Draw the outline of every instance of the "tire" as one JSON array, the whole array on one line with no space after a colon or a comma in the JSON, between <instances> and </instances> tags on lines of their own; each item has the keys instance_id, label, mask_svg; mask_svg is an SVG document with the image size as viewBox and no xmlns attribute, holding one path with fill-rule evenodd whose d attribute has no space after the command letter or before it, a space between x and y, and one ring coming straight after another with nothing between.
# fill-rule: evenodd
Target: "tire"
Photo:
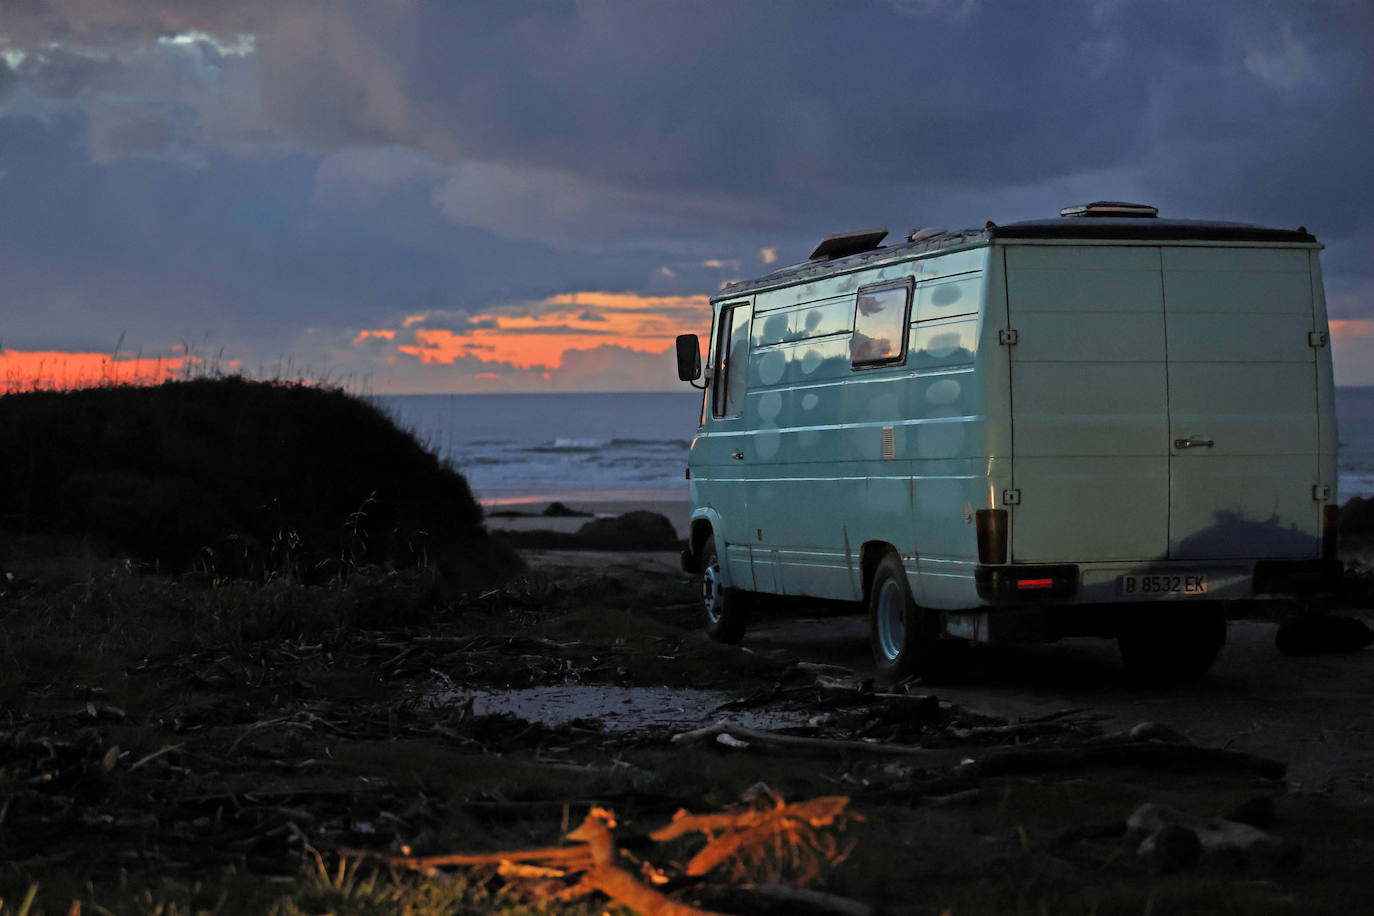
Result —
<instances>
[{"instance_id":1,"label":"tire","mask_svg":"<svg viewBox=\"0 0 1374 916\"><path fill-rule=\"evenodd\" d=\"M1188 614L1174 613L1155 616L1146 615L1124 622L1118 634L1118 649L1128 669L1138 675L1155 679L1174 680L1194 680L1204 677L1214 664L1225 641L1227 625L1224 616L1216 611L1203 610Z\"/></svg>"},{"instance_id":2,"label":"tire","mask_svg":"<svg viewBox=\"0 0 1374 916\"><path fill-rule=\"evenodd\" d=\"M888 553L879 563L874 573L869 594L870 634L875 666L880 679L892 684L912 676L933 674L939 648L938 615L932 611L915 605L904 568L897 554Z\"/></svg>"},{"instance_id":3,"label":"tire","mask_svg":"<svg viewBox=\"0 0 1374 916\"><path fill-rule=\"evenodd\" d=\"M741 641L747 628L748 616L748 602L741 591L723 587L720 564L713 538L708 538L703 547L700 559L702 604L705 612L707 634L712 640L727 644L736 644Z\"/></svg>"}]
</instances>

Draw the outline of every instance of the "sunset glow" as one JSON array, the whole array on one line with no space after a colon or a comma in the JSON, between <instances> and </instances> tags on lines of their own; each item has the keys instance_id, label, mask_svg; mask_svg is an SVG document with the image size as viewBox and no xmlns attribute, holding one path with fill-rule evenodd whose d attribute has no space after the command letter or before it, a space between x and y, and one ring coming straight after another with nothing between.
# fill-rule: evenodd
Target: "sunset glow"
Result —
<instances>
[{"instance_id":1,"label":"sunset glow","mask_svg":"<svg viewBox=\"0 0 1374 916\"><path fill-rule=\"evenodd\" d=\"M110 384L156 384L178 377L187 363L186 357L160 358L112 358L110 354L89 352L35 351L0 350L0 394L35 390L68 389Z\"/></svg>"},{"instance_id":2,"label":"sunset glow","mask_svg":"<svg viewBox=\"0 0 1374 916\"><path fill-rule=\"evenodd\" d=\"M1365 338L1374 336L1374 319L1361 319L1349 320L1333 319L1329 322L1332 339L1338 343L1348 341L1357 338Z\"/></svg>"},{"instance_id":3,"label":"sunset glow","mask_svg":"<svg viewBox=\"0 0 1374 916\"><path fill-rule=\"evenodd\" d=\"M469 316L457 326L427 327L428 316L407 316L400 339L395 331L360 331L353 343L375 338L397 339L397 352L414 357L424 365L450 365L461 358L506 364L521 369L561 367L568 350L587 351L610 345L637 352L658 354L667 351L677 333L703 330L710 320L707 296L656 297L624 292L595 291L558 294L528 305L526 314L487 313ZM413 342L405 342L405 336L413 336Z\"/></svg>"}]
</instances>

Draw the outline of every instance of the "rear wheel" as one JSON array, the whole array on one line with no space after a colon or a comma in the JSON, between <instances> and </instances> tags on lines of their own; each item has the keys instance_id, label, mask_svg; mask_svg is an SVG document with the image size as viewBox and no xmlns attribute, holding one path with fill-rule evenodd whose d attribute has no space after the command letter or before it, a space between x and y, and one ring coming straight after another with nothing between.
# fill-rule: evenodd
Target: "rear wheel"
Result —
<instances>
[{"instance_id":1,"label":"rear wheel","mask_svg":"<svg viewBox=\"0 0 1374 916\"><path fill-rule=\"evenodd\" d=\"M1195 612L1160 615L1143 615L1124 622L1118 634L1118 647L1126 666L1134 673L1149 677L1186 680L1200 678L1210 670L1225 642L1227 624L1223 615L1215 611L1194 609Z\"/></svg>"},{"instance_id":2,"label":"rear wheel","mask_svg":"<svg viewBox=\"0 0 1374 916\"><path fill-rule=\"evenodd\" d=\"M713 539L708 539L702 549L700 561L701 575L701 597L706 616L708 637L716 641L729 644L735 644L741 641L747 626L747 601L739 591L724 587L718 554Z\"/></svg>"},{"instance_id":3,"label":"rear wheel","mask_svg":"<svg viewBox=\"0 0 1374 916\"><path fill-rule=\"evenodd\" d=\"M931 674L938 645L938 617L932 610L915 605L904 568L897 554L889 553L879 563L872 580L869 601L872 649L878 676L885 681L895 682L914 675Z\"/></svg>"}]
</instances>

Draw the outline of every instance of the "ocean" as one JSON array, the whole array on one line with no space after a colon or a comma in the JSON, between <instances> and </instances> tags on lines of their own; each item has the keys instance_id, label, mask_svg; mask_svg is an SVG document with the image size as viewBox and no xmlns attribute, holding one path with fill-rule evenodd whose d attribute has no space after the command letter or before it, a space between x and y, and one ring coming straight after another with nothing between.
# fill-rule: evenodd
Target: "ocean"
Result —
<instances>
[{"instance_id":1,"label":"ocean","mask_svg":"<svg viewBox=\"0 0 1374 916\"><path fill-rule=\"evenodd\" d=\"M701 414L701 392L581 394L401 395L375 397L402 424L466 476L476 496L487 504L550 500L685 500L689 496L684 475L687 453Z\"/></svg>"},{"instance_id":2,"label":"ocean","mask_svg":"<svg viewBox=\"0 0 1374 916\"><path fill-rule=\"evenodd\" d=\"M700 391L654 393L568 394L418 395L376 396L376 400L430 447L464 473L477 496L489 504L559 499L668 500L688 497L684 473L687 451L697 426L701 405ZM1335 393L1340 436L1339 463L1339 499L1374 496L1374 387L1339 387Z\"/></svg>"}]
</instances>

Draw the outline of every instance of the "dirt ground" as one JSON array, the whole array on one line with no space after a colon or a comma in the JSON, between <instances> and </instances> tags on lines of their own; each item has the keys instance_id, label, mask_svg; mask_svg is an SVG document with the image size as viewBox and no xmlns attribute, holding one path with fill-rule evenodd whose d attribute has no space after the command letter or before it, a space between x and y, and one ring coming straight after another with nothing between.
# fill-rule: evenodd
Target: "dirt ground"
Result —
<instances>
[{"instance_id":1,"label":"dirt ground","mask_svg":"<svg viewBox=\"0 0 1374 916\"><path fill-rule=\"evenodd\" d=\"M14 561L0 601L0 913L28 913L522 912L528 885L491 871L424 877L396 867L397 857L557 846L593 807L613 810L625 862L653 862L673 898L724 912L823 912L845 903L883 913L1374 913L1374 705L1374 651L1296 658L1277 654L1271 624L1235 623L1213 677L1193 686L1146 684L1127 677L1111 644L1087 641L973 652L957 680L884 690L871 683L864 620L795 608L758 619L740 648L710 644L698 626L694 587L671 555L576 552L527 553L530 571L503 589L439 601L415 578L363 575L333 591L272 583L223 598L224 583L165 580L90 561L79 567ZM694 848L646 839L679 811L734 812L826 796L848 796L846 814L799 846L746 851L701 877L684 873ZM1243 851L1207 852L1126 821L1146 803L1258 825L1268 837ZM775 886L810 888L833 896L778 903L762 891ZM602 912L604 896L548 905L555 912ZM239 602L252 605L256 626L227 625ZM718 723L726 732L685 741L680 735Z\"/></svg>"}]
</instances>

